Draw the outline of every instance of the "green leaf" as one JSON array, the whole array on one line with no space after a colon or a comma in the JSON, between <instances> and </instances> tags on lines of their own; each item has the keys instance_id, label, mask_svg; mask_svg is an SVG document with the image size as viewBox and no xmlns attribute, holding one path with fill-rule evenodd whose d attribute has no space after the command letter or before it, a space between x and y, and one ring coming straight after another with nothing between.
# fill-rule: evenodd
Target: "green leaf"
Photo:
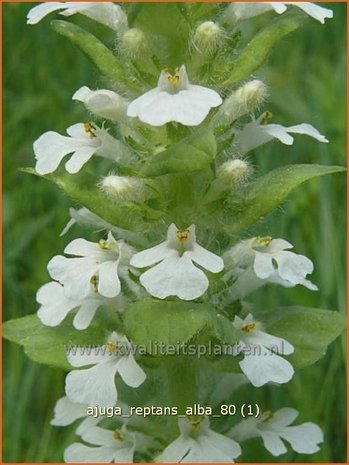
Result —
<instances>
[{"instance_id":1,"label":"green leaf","mask_svg":"<svg viewBox=\"0 0 349 465\"><path fill-rule=\"evenodd\" d=\"M277 168L249 184L240 192L238 197L234 197L228 198L225 204L225 218L223 222L227 232L236 232L249 227L278 207L289 194L294 189L304 182L315 177L345 171L345 168L340 166L331 166L312 164L296 164Z\"/></svg>"},{"instance_id":2,"label":"green leaf","mask_svg":"<svg viewBox=\"0 0 349 465\"><path fill-rule=\"evenodd\" d=\"M222 85L223 87L227 87L231 86L237 82L248 77L260 67L266 59L273 48L283 37L297 29L307 21L307 17L303 13L297 12L289 12L281 16L266 27L254 37L240 54L235 62L233 70L229 78Z\"/></svg>"},{"instance_id":3,"label":"green leaf","mask_svg":"<svg viewBox=\"0 0 349 465\"><path fill-rule=\"evenodd\" d=\"M206 344L211 336L224 342L228 341L232 343L236 340L235 335L231 324L228 325L224 318L218 318L214 309L211 305L200 303L195 303L179 301L159 301L149 298L139 302L134 303L126 312L124 321L126 333L137 345L144 346L148 352L153 355L167 355L159 353L160 345L174 346L191 341L195 338L195 343Z\"/></svg>"},{"instance_id":4,"label":"green leaf","mask_svg":"<svg viewBox=\"0 0 349 465\"><path fill-rule=\"evenodd\" d=\"M207 130L199 131L175 144L166 150L154 156L147 161L143 167L141 174L145 177L152 177L159 176L171 173L180 173L200 170L208 166L214 159L216 155L216 142L212 131Z\"/></svg>"},{"instance_id":5,"label":"green leaf","mask_svg":"<svg viewBox=\"0 0 349 465\"><path fill-rule=\"evenodd\" d=\"M144 231L147 226L147 222L156 221L162 217L162 212L153 209L144 204L138 204L130 202L116 202L107 197L98 189L96 179L92 176L86 173L70 174L50 174L41 176L37 174L35 170L31 168L21 169L21 171L42 177L54 183L60 187L70 199L85 207L92 212L99 216L112 225L135 231Z\"/></svg>"},{"instance_id":6,"label":"green leaf","mask_svg":"<svg viewBox=\"0 0 349 465\"><path fill-rule=\"evenodd\" d=\"M338 312L298 306L281 308L261 318L265 324L265 328L268 333L284 338L294 346L295 352L287 358L295 368L301 368L310 365L314 363L326 354L327 346L339 336L346 329L346 320L344 316Z\"/></svg>"},{"instance_id":7,"label":"green leaf","mask_svg":"<svg viewBox=\"0 0 349 465\"><path fill-rule=\"evenodd\" d=\"M3 324L3 337L24 347L24 350L28 357L37 362L55 367L66 369L72 369L66 358L66 349L73 346L94 345L96 346L104 343L107 334L104 329L96 324L90 326L87 330L81 331L74 329L71 322L72 316L68 317L61 325L51 328L43 325L36 315L30 315L21 318L8 321Z\"/></svg>"},{"instance_id":8,"label":"green leaf","mask_svg":"<svg viewBox=\"0 0 349 465\"><path fill-rule=\"evenodd\" d=\"M69 22L58 20L53 20L51 24L54 30L59 34L67 38L77 46L88 56L103 75L115 82L120 82L127 86L128 88L137 90L127 78L125 71L113 53L100 41L93 35L80 27Z\"/></svg>"}]
</instances>

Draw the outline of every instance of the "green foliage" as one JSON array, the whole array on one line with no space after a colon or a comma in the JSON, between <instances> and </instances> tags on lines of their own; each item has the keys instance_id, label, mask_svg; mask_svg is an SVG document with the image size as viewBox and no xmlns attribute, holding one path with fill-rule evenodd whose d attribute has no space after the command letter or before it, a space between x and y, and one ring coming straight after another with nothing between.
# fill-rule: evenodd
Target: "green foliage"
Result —
<instances>
[{"instance_id":1,"label":"green foliage","mask_svg":"<svg viewBox=\"0 0 349 465\"><path fill-rule=\"evenodd\" d=\"M125 72L115 56L106 46L93 35L82 28L78 26L68 22L60 20L55 20L50 23L55 31L68 39L80 48L92 61L103 75L110 79L114 83L120 82L132 88L132 84L125 76Z\"/></svg>"},{"instance_id":2,"label":"green foliage","mask_svg":"<svg viewBox=\"0 0 349 465\"><path fill-rule=\"evenodd\" d=\"M328 345L336 339L346 328L346 318L338 312L298 306L295 307L281 308L277 311L271 312L263 318L266 330L272 334L283 338L291 343L295 348L295 352L288 357L295 368L302 368L316 362L325 355Z\"/></svg>"},{"instance_id":3,"label":"green foliage","mask_svg":"<svg viewBox=\"0 0 349 465\"><path fill-rule=\"evenodd\" d=\"M301 26L307 21L307 16L301 13L290 12L283 15L274 20L271 24L267 26L252 39L236 60L234 66L233 70L230 76L222 85L224 87L232 86L237 82L248 77L260 67L266 59L271 51L280 40L281 39Z\"/></svg>"},{"instance_id":4,"label":"green foliage","mask_svg":"<svg viewBox=\"0 0 349 465\"><path fill-rule=\"evenodd\" d=\"M295 164L277 168L258 178L249 184L238 194L237 199L232 193L226 201L225 205L226 211L222 214L226 215L227 209L231 215L230 222L225 226L226 232L234 232L241 231L251 226L277 208L294 189L307 180L323 175L345 171L345 168L339 166L309 165L303 164L299 165Z\"/></svg>"},{"instance_id":5,"label":"green foliage","mask_svg":"<svg viewBox=\"0 0 349 465\"><path fill-rule=\"evenodd\" d=\"M145 299L145 300L133 303L127 311L125 315L125 326L126 332L136 344L148 347L148 353L158 356L159 344L176 346L191 341L202 333L215 337L221 340L228 340L232 343L236 340L236 336L231 324L227 322L224 318L218 318L214 309L211 305L179 301L160 301L152 299Z\"/></svg>"},{"instance_id":6,"label":"green foliage","mask_svg":"<svg viewBox=\"0 0 349 465\"><path fill-rule=\"evenodd\" d=\"M77 331L73 326L69 317L61 324L53 329L42 324L36 315L29 315L24 317L6 322L3 326L3 337L24 347L25 354L36 362L68 370L71 367L66 358L66 350L71 346L98 345L104 343L106 334L101 325L96 325L90 326L88 330L82 331Z\"/></svg>"},{"instance_id":7,"label":"green foliage","mask_svg":"<svg viewBox=\"0 0 349 465\"><path fill-rule=\"evenodd\" d=\"M212 131L206 130L198 131L177 143L172 145L167 149L149 159L144 165L141 172L146 177L151 177L163 175L171 173L182 173L201 170L207 167L214 159L216 155L216 141Z\"/></svg>"},{"instance_id":8,"label":"green foliage","mask_svg":"<svg viewBox=\"0 0 349 465\"><path fill-rule=\"evenodd\" d=\"M131 202L119 202L111 200L100 191L97 186L97 179L85 172L72 175L64 174L52 174L41 176L58 185L70 199L87 208L111 224L127 229L135 231L141 231L145 229L148 221L158 220L162 215L162 213L144 205L146 204L138 204ZM22 171L38 175L33 169L22 169Z\"/></svg>"}]
</instances>

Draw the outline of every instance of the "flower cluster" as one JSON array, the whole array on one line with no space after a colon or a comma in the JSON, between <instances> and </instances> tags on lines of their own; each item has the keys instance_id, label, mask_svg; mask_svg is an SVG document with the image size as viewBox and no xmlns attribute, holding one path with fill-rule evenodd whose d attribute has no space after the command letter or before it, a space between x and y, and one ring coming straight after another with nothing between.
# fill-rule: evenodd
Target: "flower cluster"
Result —
<instances>
[{"instance_id":1,"label":"flower cluster","mask_svg":"<svg viewBox=\"0 0 349 465\"><path fill-rule=\"evenodd\" d=\"M155 460L167 463L196 462L233 462L242 452L239 443L253 437L260 437L266 449L275 456L286 452L285 439L297 453L315 453L323 439L321 430L313 422L290 427L298 413L295 409L286 408L224 428L225 434L214 431L207 416L180 416L168 429L160 421L137 424L138 419L131 414L117 422L115 429L108 429L104 416L88 417L86 411L89 406L112 407L124 402L149 403L155 399L144 394L157 386L158 390L181 393L169 373L171 364L137 352L137 344L162 337L168 342L184 334L182 342L219 338L235 344L228 362L231 372L239 371L244 383L259 388L269 383L283 384L292 380L294 369L290 356L298 349L277 331L263 313L247 305L245 299L259 288L270 283L288 288L300 285L312 291L319 289L307 278L314 270L310 258L290 251L294 246L282 238L242 236L238 241L235 235L246 200L235 208L237 199L248 197L254 188L251 165L245 155L274 139L286 145L293 145L295 134L306 135L324 144L329 140L310 124L304 123L286 127L270 122L271 112L259 113L268 93L267 85L257 78L234 87L228 85L230 69L225 74L218 49L227 50L229 37L243 21L273 9L278 15L293 5L322 23L332 16L332 11L310 3L230 3L213 18L195 19L196 4L187 4L193 26L187 37L188 53L180 40L171 45L170 38L141 25L142 13L132 27L127 14L128 8L105 2L53 2L38 5L28 12L28 24L35 24L54 11L66 17L79 13L108 27L116 36L115 62L126 76L120 81L110 79L110 88L93 90L84 85L74 93L72 100L83 103L92 118L102 119L102 123L78 122L67 129L67 136L51 131L45 132L34 143L36 173L45 176L52 173L59 179L73 179L69 195L84 207L70 210L71 219L61 234L66 234L73 224L89 226L101 234L96 242L79 237L68 244L63 255L54 256L46 266L51 280L37 291L38 317L45 326L70 325L71 315L74 334L88 334L94 350L79 347L66 355L72 370L66 375L65 396L57 401L52 425L65 426L82 418L76 433L82 441L71 444L64 452L65 462L121 462ZM86 169L94 173L91 190L76 193L85 179L62 174L61 161L69 155L64 168L70 175ZM222 66L222 78L216 81L207 75L214 66ZM166 68L165 58L172 67L175 47L179 47L176 67ZM249 215L258 219L265 214L251 208ZM174 309L167 322L163 317L169 305ZM198 389L190 400L198 402L200 394ZM155 378L164 367L165 378ZM104 55L105 62L111 60L109 52ZM102 44L95 52L104 54ZM250 226L245 216L241 224ZM108 78L108 67L106 63L103 69Z\"/></svg>"}]
</instances>

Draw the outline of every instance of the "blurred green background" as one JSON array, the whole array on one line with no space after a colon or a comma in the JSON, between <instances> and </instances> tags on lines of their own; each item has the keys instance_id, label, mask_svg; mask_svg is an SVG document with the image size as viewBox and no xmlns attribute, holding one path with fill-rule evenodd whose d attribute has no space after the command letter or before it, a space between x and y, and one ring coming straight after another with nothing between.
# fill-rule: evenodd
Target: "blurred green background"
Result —
<instances>
[{"instance_id":1,"label":"blurred green background","mask_svg":"<svg viewBox=\"0 0 349 465\"><path fill-rule=\"evenodd\" d=\"M48 18L36 26L26 26L26 14L35 3L4 3L3 8L3 105L4 123L3 158L4 298L3 315L4 321L36 312L35 294L38 287L48 281L46 264L53 255L60 253L72 236L60 238L59 233L67 221L70 204L54 186L43 180L18 172L18 167L34 165L32 143L43 131L52 130L63 133L69 125L87 119L82 107L70 100L74 91L84 84L92 88L102 85L94 68L80 52L51 30ZM273 112L273 121L289 125L307 122L312 124L328 137L330 144L320 144L308 138L299 136L292 147L271 143L252 154L251 160L259 173L284 164L308 162L345 165L346 159L346 48L346 3L323 3L334 10L334 19L326 21L324 26L313 20L281 42L266 65L255 75L262 78L270 85L270 99L265 108ZM250 232L286 238L295 245L296 251L310 257L316 266L312 279L321 289L316 294L300 287L287 290L276 287L265 288L254 295L254 301L266 306L299 304L337 310L344 313L346 305L345 273L346 237L345 175L339 174L304 184L274 215ZM30 362L20 347L4 342L3 422L4 462L61 462L63 449L74 440L74 428L54 428L49 425L55 401L64 394L64 372ZM300 420L317 422L325 431L325 442L317 455L305 456L289 453L276 459L281 462L346 462L345 424L346 420L345 337L330 346L326 356L315 365L297 373L292 382L281 388L273 387L265 390L264 400L276 408L291 406L301 411ZM263 462L274 461L256 441L252 443L244 459ZM113 38L105 29L84 18L73 17L71 21L84 25L109 41ZM245 28L249 34L268 20L267 16L249 21ZM80 235L77 227L73 235Z\"/></svg>"}]
</instances>

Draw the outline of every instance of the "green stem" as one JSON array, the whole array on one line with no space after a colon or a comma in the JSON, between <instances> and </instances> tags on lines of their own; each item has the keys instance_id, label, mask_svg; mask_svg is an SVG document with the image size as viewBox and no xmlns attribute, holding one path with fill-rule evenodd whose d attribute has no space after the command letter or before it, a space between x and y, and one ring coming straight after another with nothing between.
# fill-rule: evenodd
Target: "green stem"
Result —
<instances>
[{"instance_id":1,"label":"green stem","mask_svg":"<svg viewBox=\"0 0 349 465\"><path fill-rule=\"evenodd\" d=\"M178 414L182 415L186 413L187 407L193 406L198 400L197 371L195 360L193 357L183 356L175 356L167 363L167 370L169 386L169 394L171 406L178 408Z\"/></svg>"}]
</instances>

